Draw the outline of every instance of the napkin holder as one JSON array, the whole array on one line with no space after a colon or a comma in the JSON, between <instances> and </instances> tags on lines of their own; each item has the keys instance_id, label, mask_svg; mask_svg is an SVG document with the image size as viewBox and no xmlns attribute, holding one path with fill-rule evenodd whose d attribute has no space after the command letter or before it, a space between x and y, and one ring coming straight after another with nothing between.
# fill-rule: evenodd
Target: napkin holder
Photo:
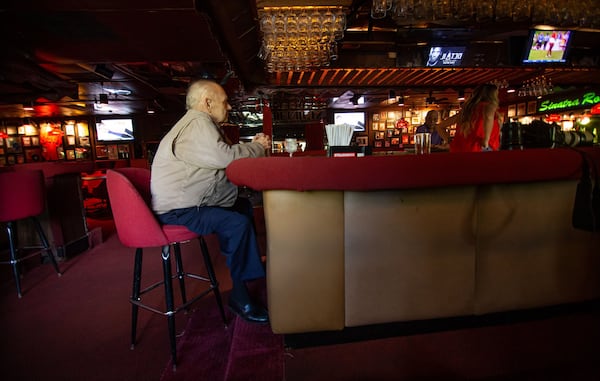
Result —
<instances>
[{"instance_id":1,"label":"napkin holder","mask_svg":"<svg viewBox=\"0 0 600 381\"><path fill-rule=\"evenodd\" d=\"M372 153L372 148L369 146L329 146L327 150L327 157L361 157L373 154Z\"/></svg>"}]
</instances>

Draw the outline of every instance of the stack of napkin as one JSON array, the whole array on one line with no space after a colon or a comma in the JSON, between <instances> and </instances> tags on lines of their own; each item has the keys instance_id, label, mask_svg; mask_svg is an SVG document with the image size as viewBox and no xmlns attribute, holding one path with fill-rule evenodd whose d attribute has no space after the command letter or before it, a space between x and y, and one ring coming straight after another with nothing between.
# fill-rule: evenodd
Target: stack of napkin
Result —
<instances>
[{"instance_id":1,"label":"stack of napkin","mask_svg":"<svg viewBox=\"0 0 600 381\"><path fill-rule=\"evenodd\" d=\"M326 128L326 132L329 146L349 146L351 141L354 130L354 126L347 124L329 124L325 126Z\"/></svg>"}]
</instances>

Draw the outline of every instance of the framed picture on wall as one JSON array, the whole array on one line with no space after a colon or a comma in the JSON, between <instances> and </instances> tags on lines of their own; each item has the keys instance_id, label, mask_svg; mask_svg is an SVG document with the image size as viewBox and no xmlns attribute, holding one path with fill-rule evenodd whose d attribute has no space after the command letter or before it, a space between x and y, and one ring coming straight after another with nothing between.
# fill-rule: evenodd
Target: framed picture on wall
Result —
<instances>
[{"instance_id":1,"label":"framed picture on wall","mask_svg":"<svg viewBox=\"0 0 600 381\"><path fill-rule=\"evenodd\" d=\"M517 116L522 116L526 115L526 105L525 103L521 103L517 105Z\"/></svg>"},{"instance_id":2,"label":"framed picture on wall","mask_svg":"<svg viewBox=\"0 0 600 381\"><path fill-rule=\"evenodd\" d=\"M515 117L516 115L516 105L509 105L507 109L507 116L510 117Z\"/></svg>"},{"instance_id":3,"label":"framed picture on wall","mask_svg":"<svg viewBox=\"0 0 600 381\"><path fill-rule=\"evenodd\" d=\"M537 104L537 103L535 100L527 103L527 114L530 115L534 114L538 111L536 110Z\"/></svg>"},{"instance_id":4,"label":"framed picture on wall","mask_svg":"<svg viewBox=\"0 0 600 381\"><path fill-rule=\"evenodd\" d=\"M75 129L73 124L67 124L65 127L66 135L75 135Z\"/></svg>"},{"instance_id":5,"label":"framed picture on wall","mask_svg":"<svg viewBox=\"0 0 600 381\"><path fill-rule=\"evenodd\" d=\"M357 136L356 138L356 142L358 146L368 146L368 136Z\"/></svg>"},{"instance_id":6,"label":"framed picture on wall","mask_svg":"<svg viewBox=\"0 0 600 381\"><path fill-rule=\"evenodd\" d=\"M42 152L41 148L31 148L25 150L25 157L27 162L37 162L41 161L42 157Z\"/></svg>"},{"instance_id":7,"label":"framed picture on wall","mask_svg":"<svg viewBox=\"0 0 600 381\"><path fill-rule=\"evenodd\" d=\"M31 146L31 138L26 136L22 137L22 143L24 147L28 147Z\"/></svg>"},{"instance_id":8,"label":"framed picture on wall","mask_svg":"<svg viewBox=\"0 0 600 381\"><path fill-rule=\"evenodd\" d=\"M32 136L31 139L31 145L34 146L39 146L40 144L40 140L38 136Z\"/></svg>"}]
</instances>

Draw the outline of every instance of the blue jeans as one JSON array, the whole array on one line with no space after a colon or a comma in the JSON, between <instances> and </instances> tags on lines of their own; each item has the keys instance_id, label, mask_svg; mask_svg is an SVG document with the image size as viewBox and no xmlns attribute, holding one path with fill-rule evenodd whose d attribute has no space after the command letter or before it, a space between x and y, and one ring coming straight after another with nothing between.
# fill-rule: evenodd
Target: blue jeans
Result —
<instances>
[{"instance_id":1,"label":"blue jeans","mask_svg":"<svg viewBox=\"0 0 600 381\"><path fill-rule=\"evenodd\" d=\"M235 205L230 208L217 207L211 206L176 209L158 216L159 220L164 224L183 225L197 234L204 235L216 233L219 241L221 254L225 255L227 264L233 281L245 281L265 277L265 272L261 261L253 223L252 204L246 199L238 198Z\"/></svg>"}]
</instances>

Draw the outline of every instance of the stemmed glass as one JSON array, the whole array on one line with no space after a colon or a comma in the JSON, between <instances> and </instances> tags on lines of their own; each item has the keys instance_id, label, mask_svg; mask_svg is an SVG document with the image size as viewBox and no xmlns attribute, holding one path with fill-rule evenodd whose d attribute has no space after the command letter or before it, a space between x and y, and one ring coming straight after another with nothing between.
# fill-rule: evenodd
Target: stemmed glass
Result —
<instances>
[{"instance_id":1,"label":"stemmed glass","mask_svg":"<svg viewBox=\"0 0 600 381\"><path fill-rule=\"evenodd\" d=\"M288 152L290 157L292 157L293 153L297 152L298 148L298 142L296 138L286 138L285 141L284 145L285 145L286 152Z\"/></svg>"}]
</instances>

